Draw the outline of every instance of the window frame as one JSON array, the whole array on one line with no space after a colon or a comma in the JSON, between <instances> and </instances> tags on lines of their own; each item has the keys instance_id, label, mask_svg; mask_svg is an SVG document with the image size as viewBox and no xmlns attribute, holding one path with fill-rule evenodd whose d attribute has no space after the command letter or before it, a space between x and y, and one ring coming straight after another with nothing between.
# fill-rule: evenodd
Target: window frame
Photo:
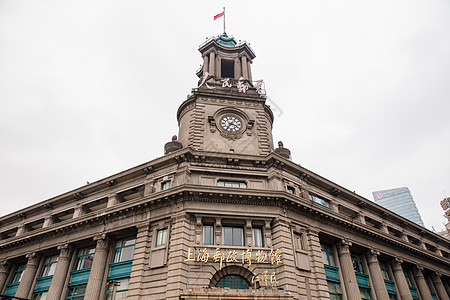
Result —
<instances>
[{"instance_id":1,"label":"window frame","mask_svg":"<svg viewBox=\"0 0 450 300\"><path fill-rule=\"evenodd\" d=\"M245 247L245 231L243 226L238 226L233 225L229 226L222 226L222 245L225 246ZM226 229L231 229L231 244L225 243L226 235ZM235 244L235 232L242 232L242 234L240 240L243 243L241 244Z\"/></svg>"},{"instance_id":2,"label":"window frame","mask_svg":"<svg viewBox=\"0 0 450 300\"><path fill-rule=\"evenodd\" d=\"M73 271L74 270L84 270L89 269L93 266L92 265L95 255L95 246L88 246L90 247L85 247L78 250L77 256L75 262ZM91 263L89 267L81 268L82 265L84 265L85 259L90 256L92 256L92 258ZM94 252L88 252L92 250ZM85 252L88 251L87 253Z\"/></svg>"},{"instance_id":3,"label":"window frame","mask_svg":"<svg viewBox=\"0 0 450 300\"><path fill-rule=\"evenodd\" d=\"M331 200L329 200L323 197L313 193L310 193L309 196L310 200L315 203L323 207L325 207L331 210L332 208Z\"/></svg>"},{"instance_id":4,"label":"window frame","mask_svg":"<svg viewBox=\"0 0 450 300\"><path fill-rule=\"evenodd\" d=\"M215 235L214 224L211 224L207 223L202 225L202 244L205 245L214 245L215 240L214 235ZM210 241L208 241L208 243L206 238L208 234L209 236ZM209 230L210 228L210 232L206 232L207 227Z\"/></svg>"},{"instance_id":5,"label":"window frame","mask_svg":"<svg viewBox=\"0 0 450 300\"><path fill-rule=\"evenodd\" d=\"M171 188L171 180L166 180L162 182L161 183L161 191L167 190Z\"/></svg>"},{"instance_id":6,"label":"window frame","mask_svg":"<svg viewBox=\"0 0 450 300\"><path fill-rule=\"evenodd\" d=\"M156 232L155 247L162 247L167 245L168 232L168 228L166 226L165 228L157 229Z\"/></svg>"},{"instance_id":7,"label":"window frame","mask_svg":"<svg viewBox=\"0 0 450 300\"><path fill-rule=\"evenodd\" d=\"M254 228L252 225L252 236L253 246L257 248L262 248L265 246L264 233L263 227L255 226ZM257 234L254 233L260 232L258 233L260 236L259 242L257 239ZM245 233L244 234L245 236Z\"/></svg>"},{"instance_id":8,"label":"window frame","mask_svg":"<svg viewBox=\"0 0 450 300\"><path fill-rule=\"evenodd\" d=\"M337 267L333 249L331 245L326 243L320 243L321 247L322 258L322 262L326 265L330 266ZM325 264L324 259L324 254L326 255L327 259L328 262L332 262L334 264ZM331 261L330 259L331 257Z\"/></svg>"},{"instance_id":9,"label":"window frame","mask_svg":"<svg viewBox=\"0 0 450 300\"><path fill-rule=\"evenodd\" d=\"M246 181L230 180L223 179L219 179L217 182L217 186L232 188L247 188L247 183Z\"/></svg>"},{"instance_id":10,"label":"window frame","mask_svg":"<svg viewBox=\"0 0 450 300\"><path fill-rule=\"evenodd\" d=\"M10 283L20 283L23 276L23 274L26 268L26 263L22 263L22 264L17 265L17 267L14 272L12 277Z\"/></svg>"},{"instance_id":11,"label":"window frame","mask_svg":"<svg viewBox=\"0 0 450 300\"><path fill-rule=\"evenodd\" d=\"M135 249L136 243L136 238L135 236L131 236L129 237L123 238L116 241L115 243L112 260L112 263L119 263L133 260L134 256ZM127 260L122 260L123 252L124 254L124 249L128 249L129 248L133 248L131 258ZM133 243L127 245L126 242L129 241L133 241ZM117 253L118 255L118 259L116 259L117 257Z\"/></svg>"},{"instance_id":12,"label":"window frame","mask_svg":"<svg viewBox=\"0 0 450 300\"><path fill-rule=\"evenodd\" d=\"M361 256L355 254L351 254L352 263L355 273L366 274L365 268L363 260ZM358 269L357 268L361 270L359 271L355 270ZM356 262L356 266L355 264Z\"/></svg>"},{"instance_id":13,"label":"window frame","mask_svg":"<svg viewBox=\"0 0 450 300\"><path fill-rule=\"evenodd\" d=\"M85 295L87 286L87 284L81 284L83 285L78 285L69 287L67 291L67 295L65 299L67 300L78 299L83 299ZM71 291L72 288L73 290L77 291L75 290L81 287L85 288L84 289L84 293L80 295L74 295L72 290L72 295L69 295L69 294Z\"/></svg>"},{"instance_id":14,"label":"window frame","mask_svg":"<svg viewBox=\"0 0 450 300\"><path fill-rule=\"evenodd\" d=\"M53 276L57 265L59 256L58 255L54 255L52 256L47 256L45 259L42 269L40 273L40 277L42 277ZM48 272L45 271L49 270L48 271ZM50 260L53 259L55 260Z\"/></svg>"}]
</instances>

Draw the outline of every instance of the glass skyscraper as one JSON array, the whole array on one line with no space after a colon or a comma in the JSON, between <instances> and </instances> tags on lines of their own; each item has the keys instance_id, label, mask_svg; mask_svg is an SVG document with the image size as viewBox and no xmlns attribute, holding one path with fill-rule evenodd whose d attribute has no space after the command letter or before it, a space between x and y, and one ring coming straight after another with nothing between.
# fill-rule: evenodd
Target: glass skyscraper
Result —
<instances>
[{"instance_id":1,"label":"glass skyscraper","mask_svg":"<svg viewBox=\"0 0 450 300\"><path fill-rule=\"evenodd\" d=\"M425 227L422 219L411 194L409 188L404 187L392 189L383 190L372 192L375 202L380 205L398 214L403 217L408 219L424 227Z\"/></svg>"}]
</instances>

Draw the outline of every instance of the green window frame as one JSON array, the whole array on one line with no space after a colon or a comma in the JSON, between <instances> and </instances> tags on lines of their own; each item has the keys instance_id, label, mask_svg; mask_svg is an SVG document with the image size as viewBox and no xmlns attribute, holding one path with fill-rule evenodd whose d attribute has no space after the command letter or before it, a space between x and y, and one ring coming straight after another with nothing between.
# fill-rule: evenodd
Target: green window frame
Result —
<instances>
[{"instance_id":1,"label":"green window frame","mask_svg":"<svg viewBox=\"0 0 450 300\"><path fill-rule=\"evenodd\" d=\"M74 266L74 270L77 270L90 269L92 265L95 254L95 249L94 245L89 247L83 248L78 251L78 256L77 254L76 262Z\"/></svg>"},{"instance_id":2,"label":"green window frame","mask_svg":"<svg viewBox=\"0 0 450 300\"><path fill-rule=\"evenodd\" d=\"M246 279L241 276L237 275L226 275L219 280L216 285L217 288L221 288L240 289L248 289L250 288L250 284Z\"/></svg>"},{"instance_id":3,"label":"green window frame","mask_svg":"<svg viewBox=\"0 0 450 300\"><path fill-rule=\"evenodd\" d=\"M122 262L133 260L136 242L136 238L134 237L129 237L116 241L115 246L113 259L113 263L117 263Z\"/></svg>"},{"instance_id":4,"label":"green window frame","mask_svg":"<svg viewBox=\"0 0 450 300\"><path fill-rule=\"evenodd\" d=\"M364 287L359 287L361 299L364 300L372 300L371 293L370 289L362 288Z\"/></svg>"},{"instance_id":5,"label":"green window frame","mask_svg":"<svg viewBox=\"0 0 450 300\"><path fill-rule=\"evenodd\" d=\"M336 263L334 257L334 253L331 245L323 243L321 243L321 248L322 258L324 265L335 266L336 266Z\"/></svg>"},{"instance_id":6,"label":"green window frame","mask_svg":"<svg viewBox=\"0 0 450 300\"><path fill-rule=\"evenodd\" d=\"M327 281L329 296L330 294L330 300L343 300L342 291L340 284L335 282Z\"/></svg>"},{"instance_id":7,"label":"green window frame","mask_svg":"<svg viewBox=\"0 0 450 300\"><path fill-rule=\"evenodd\" d=\"M87 285L85 284L86 285L81 285L70 287L69 287L67 295L66 300L79 300L83 299L85 294Z\"/></svg>"},{"instance_id":8,"label":"green window frame","mask_svg":"<svg viewBox=\"0 0 450 300\"><path fill-rule=\"evenodd\" d=\"M48 292L46 291L47 292L42 292L33 294L32 300L45 300L47 298Z\"/></svg>"},{"instance_id":9,"label":"green window frame","mask_svg":"<svg viewBox=\"0 0 450 300\"><path fill-rule=\"evenodd\" d=\"M24 262L23 264L19 264L15 270L12 278L10 283L19 283L21 280L26 267L26 265Z\"/></svg>"},{"instance_id":10,"label":"green window frame","mask_svg":"<svg viewBox=\"0 0 450 300\"><path fill-rule=\"evenodd\" d=\"M205 224L204 223L202 232L203 234L202 238L203 240L203 244L206 245L214 245L214 225L209 224Z\"/></svg>"},{"instance_id":11,"label":"green window frame","mask_svg":"<svg viewBox=\"0 0 450 300\"><path fill-rule=\"evenodd\" d=\"M385 263L381 262L379 262L379 265L382 272L383 278L385 280L392 280L387 267Z\"/></svg>"},{"instance_id":12,"label":"green window frame","mask_svg":"<svg viewBox=\"0 0 450 300\"><path fill-rule=\"evenodd\" d=\"M156 247L158 247L166 245L167 241L167 233L168 229L166 228L158 230L157 229L156 242Z\"/></svg>"},{"instance_id":13,"label":"green window frame","mask_svg":"<svg viewBox=\"0 0 450 300\"><path fill-rule=\"evenodd\" d=\"M362 258L360 256L351 254L353 255L351 255L353 266L353 270L354 268L355 273L359 273L366 274Z\"/></svg>"},{"instance_id":14,"label":"green window frame","mask_svg":"<svg viewBox=\"0 0 450 300\"><path fill-rule=\"evenodd\" d=\"M54 255L54 256L47 256L44 262L43 267L41 272L40 277L45 277L54 275L56 267L58 260L58 255Z\"/></svg>"}]
</instances>

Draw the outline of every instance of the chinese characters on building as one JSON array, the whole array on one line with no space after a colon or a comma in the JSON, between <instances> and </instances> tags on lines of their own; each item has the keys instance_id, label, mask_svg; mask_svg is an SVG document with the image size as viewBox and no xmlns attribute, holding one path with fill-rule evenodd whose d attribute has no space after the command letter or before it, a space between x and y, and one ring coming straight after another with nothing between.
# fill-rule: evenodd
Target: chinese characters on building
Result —
<instances>
[{"instance_id":1,"label":"chinese characters on building","mask_svg":"<svg viewBox=\"0 0 450 300\"><path fill-rule=\"evenodd\" d=\"M440 203L442 208L445 212L445 215L450 222L450 198L444 198Z\"/></svg>"},{"instance_id":2,"label":"chinese characters on building","mask_svg":"<svg viewBox=\"0 0 450 300\"><path fill-rule=\"evenodd\" d=\"M219 271L223 268L223 263L238 263L249 267L253 264L267 263L276 266L282 263L282 253L280 249L260 250L254 251L249 249L241 250L233 250L216 248L215 251L210 250L210 253L207 248L199 249L193 248L195 249L188 248L187 257L184 261L187 262L197 262L206 263L210 262L219 263ZM257 274L252 277L252 284L259 282L266 285L269 284L278 284L276 277L276 273L266 270L260 274Z\"/></svg>"},{"instance_id":3,"label":"chinese characters on building","mask_svg":"<svg viewBox=\"0 0 450 300\"><path fill-rule=\"evenodd\" d=\"M230 78L227 78L221 79L222 87L227 88L225 87L231 88L235 85L238 90L238 91L242 93L246 93L250 86L249 81L245 80L242 76L237 81ZM257 93L261 96L265 96L266 94L264 87L264 81L262 80L256 80L258 81L252 83L253 87L256 89ZM208 85L207 81L211 78L213 77L207 72L205 72L200 83L198 87L200 87L204 85L209 89L215 89L215 87L213 86Z\"/></svg>"}]
</instances>

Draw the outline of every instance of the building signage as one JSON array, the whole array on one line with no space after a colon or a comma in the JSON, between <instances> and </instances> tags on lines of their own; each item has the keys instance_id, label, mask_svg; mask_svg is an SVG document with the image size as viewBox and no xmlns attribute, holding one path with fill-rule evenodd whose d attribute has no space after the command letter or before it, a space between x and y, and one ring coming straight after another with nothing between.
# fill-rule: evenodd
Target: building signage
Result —
<instances>
[{"instance_id":1,"label":"building signage","mask_svg":"<svg viewBox=\"0 0 450 300\"><path fill-rule=\"evenodd\" d=\"M197 262L206 263L210 262L219 263L219 270L223 269L223 263L237 263L249 267L253 264L260 264L264 263L274 265L282 264L282 251L278 249L262 250L254 251L250 249L240 250L216 248L214 252L209 252L207 248L200 249L194 248L195 249L188 248L187 257L184 261L187 262ZM260 273L253 275L251 282L254 285L257 281L265 285L272 284L278 284L276 277L276 272L270 272L268 269Z\"/></svg>"}]
</instances>

